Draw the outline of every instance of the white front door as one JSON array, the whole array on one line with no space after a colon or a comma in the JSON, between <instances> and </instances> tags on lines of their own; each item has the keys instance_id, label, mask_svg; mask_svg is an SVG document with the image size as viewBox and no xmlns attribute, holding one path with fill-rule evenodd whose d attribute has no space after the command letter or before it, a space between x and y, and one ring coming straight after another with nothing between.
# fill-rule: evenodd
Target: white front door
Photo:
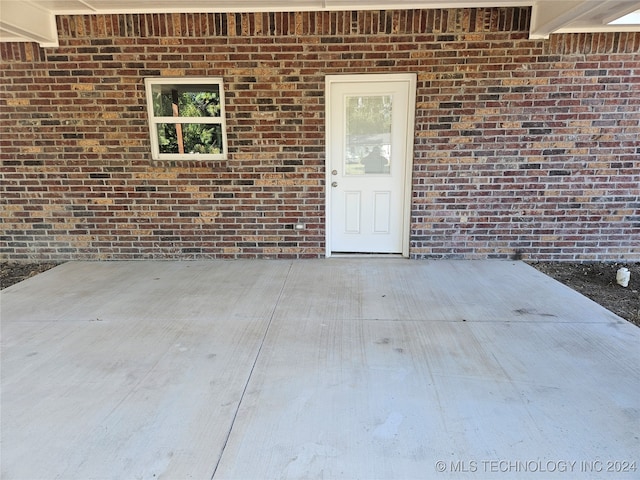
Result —
<instances>
[{"instance_id":1,"label":"white front door","mask_svg":"<svg viewBox=\"0 0 640 480\"><path fill-rule=\"evenodd\" d=\"M398 253L408 257L410 210L411 175L416 79L414 74L374 74L370 75L329 76L326 80L327 102L326 111L327 133L327 256L337 253Z\"/></svg>"}]
</instances>

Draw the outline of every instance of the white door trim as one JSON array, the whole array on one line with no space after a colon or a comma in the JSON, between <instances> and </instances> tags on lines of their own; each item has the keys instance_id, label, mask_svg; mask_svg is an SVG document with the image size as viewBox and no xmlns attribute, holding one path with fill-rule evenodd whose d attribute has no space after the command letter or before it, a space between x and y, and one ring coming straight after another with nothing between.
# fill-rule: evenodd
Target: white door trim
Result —
<instances>
[{"instance_id":1,"label":"white door trim","mask_svg":"<svg viewBox=\"0 0 640 480\"><path fill-rule=\"evenodd\" d=\"M332 253L331 237L331 170L332 160L330 147L333 141L330 127L331 117L331 88L334 83L394 82L407 82L409 86L409 105L407 109L406 156L404 166L404 184L402 234L402 257L409 257L411 214L412 174L413 170L413 150L415 130L415 110L417 75L413 73L405 73L401 74L360 74L338 75L327 75L325 79L325 137L326 141L325 152L325 234L326 257L331 257Z\"/></svg>"}]
</instances>

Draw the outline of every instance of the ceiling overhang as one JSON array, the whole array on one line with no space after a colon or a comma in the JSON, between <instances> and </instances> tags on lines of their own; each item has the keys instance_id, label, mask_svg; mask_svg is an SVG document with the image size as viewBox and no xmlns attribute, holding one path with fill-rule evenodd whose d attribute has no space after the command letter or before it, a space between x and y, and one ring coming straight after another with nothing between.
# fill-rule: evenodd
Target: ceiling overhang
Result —
<instances>
[{"instance_id":1,"label":"ceiling overhang","mask_svg":"<svg viewBox=\"0 0 640 480\"><path fill-rule=\"evenodd\" d=\"M197 13L283 11L415 9L494 7L532 7L532 19L529 36L533 39L547 38L552 33L602 32L613 31L640 31L638 16L628 15L640 11L640 1L622 0L502 0L484 1L450 0L445 2L432 0L418 1L410 0L226 0L114 0L0 0L0 41L38 42L42 47L54 47L58 45L58 34L56 26L56 15L76 15L138 13Z\"/></svg>"},{"instance_id":2,"label":"ceiling overhang","mask_svg":"<svg viewBox=\"0 0 640 480\"><path fill-rule=\"evenodd\" d=\"M634 12L640 10L640 1L598 1L594 0L580 1L563 1L538 1L533 4L532 19L530 29L530 38L535 39L547 38L551 33L582 33L634 31L640 31L640 24L633 18L627 23L611 24L616 20L621 19Z\"/></svg>"}]
</instances>

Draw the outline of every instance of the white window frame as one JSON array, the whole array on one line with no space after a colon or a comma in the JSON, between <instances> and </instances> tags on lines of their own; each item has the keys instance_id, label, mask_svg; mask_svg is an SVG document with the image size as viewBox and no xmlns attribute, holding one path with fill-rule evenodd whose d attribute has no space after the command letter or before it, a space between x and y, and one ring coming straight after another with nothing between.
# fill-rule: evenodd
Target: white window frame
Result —
<instances>
[{"instance_id":1,"label":"white window frame","mask_svg":"<svg viewBox=\"0 0 640 480\"><path fill-rule=\"evenodd\" d=\"M228 156L228 147L226 125L224 86L223 79L219 77L169 78L169 77L145 78L145 83L148 119L151 143L152 160L226 160ZM153 89L155 85L175 86L186 85L202 85L205 92L208 86L217 85L219 90L220 106L220 117L208 117L156 116L153 109ZM222 153L217 154L205 153L160 153L157 124L174 124L220 124L222 131Z\"/></svg>"}]
</instances>

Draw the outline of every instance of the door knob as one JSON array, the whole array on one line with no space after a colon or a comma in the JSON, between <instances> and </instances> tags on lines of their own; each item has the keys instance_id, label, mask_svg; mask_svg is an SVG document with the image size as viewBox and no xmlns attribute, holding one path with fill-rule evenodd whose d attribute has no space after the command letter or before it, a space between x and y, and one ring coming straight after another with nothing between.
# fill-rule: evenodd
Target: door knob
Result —
<instances>
[{"instance_id":1,"label":"door knob","mask_svg":"<svg viewBox=\"0 0 640 480\"><path fill-rule=\"evenodd\" d=\"M332 187L337 187L338 185L338 183L334 181L334 182L331 183Z\"/></svg>"},{"instance_id":2,"label":"door knob","mask_svg":"<svg viewBox=\"0 0 640 480\"><path fill-rule=\"evenodd\" d=\"M337 175L338 171L337 173L337 169L336 171L335 169L331 171L332 175Z\"/></svg>"}]
</instances>

